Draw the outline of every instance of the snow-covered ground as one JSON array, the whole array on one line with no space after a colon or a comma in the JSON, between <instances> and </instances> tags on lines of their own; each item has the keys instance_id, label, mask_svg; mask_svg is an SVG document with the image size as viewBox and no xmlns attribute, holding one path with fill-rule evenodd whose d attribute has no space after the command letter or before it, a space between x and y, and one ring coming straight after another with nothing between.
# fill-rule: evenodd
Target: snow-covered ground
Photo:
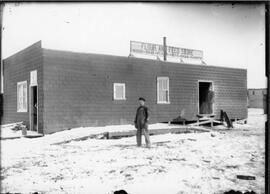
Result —
<instances>
[{"instance_id":1,"label":"snow-covered ground","mask_svg":"<svg viewBox=\"0 0 270 194\"><path fill-rule=\"evenodd\" d=\"M34 139L25 138L1 141L1 186L2 192L9 192L30 193L34 192L47 193L67 193L110 194L117 190L124 189L130 194L162 194L167 193L174 194L206 193L222 193L231 189L244 191L252 190L258 193L264 193L264 173L265 147L264 122L266 118L261 109L249 109L248 125L236 125L234 130L215 130L208 133L176 134L170 134L151 136L152 148L148 149L144 147L138 148L135 143L135 137L112 140L104 140L90 139L83 141L73 141L69 143L58 145L50 145L53 143L76 137L76 130L71 130L57 133ZM257 180L241 180L236 178L237 175L246 175L255 176ZM82 129L77 129L77 133L87 133Z\"/></svg>"}]
</instances>

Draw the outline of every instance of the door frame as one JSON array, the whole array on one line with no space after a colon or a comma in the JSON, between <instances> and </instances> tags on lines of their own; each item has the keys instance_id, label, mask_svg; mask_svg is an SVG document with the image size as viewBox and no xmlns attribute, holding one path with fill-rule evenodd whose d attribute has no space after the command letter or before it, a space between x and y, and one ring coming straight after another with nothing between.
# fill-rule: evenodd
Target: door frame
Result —
<instances>
[{"instance_id":1,"label":"door frame","mask_svg":"<svg viewBox=\"0 0 270 194\"><path fill-rule=\"evenodd\" d=\"M197 90L198 94L197 101L198 99L197 104L198 114L200 114L200 106L199 102L200 104L199 97L200 99L199 93L200 95L199 90L199 83L203 82L206 83L211 83L212 87L212 90L215 94L214 81L212 80L198 80L197 85ZM215 100L212 104L212 113L210 114L214 114L215 110ZM215 99L215 96L214 97Z\"/></svg>"},{"instance_id":2,"label":"door frame","mask_svg":"<svg viewBox=\"0 0 270 194\"><path fill-rule=\"evenodd\" d=\"M39 117L38 111L39 107L38 96L38 91L37 74L37 70L32 70L34 71L30 71L30 75L29 88L29 121L30 131L34 131L38 132L39 131L38 120L38 115ZM32 87L36 87L35 86L37 87L37 91L35 92L37 92L36 96L37 100L37 123L36 130L33 130L32 121L33 117L32 119L32 103L33 105L32 98ZM31 72L33 72L36 71L36 78L35 83L32 83L32 79Z\"/></svg>"}]
</instances>

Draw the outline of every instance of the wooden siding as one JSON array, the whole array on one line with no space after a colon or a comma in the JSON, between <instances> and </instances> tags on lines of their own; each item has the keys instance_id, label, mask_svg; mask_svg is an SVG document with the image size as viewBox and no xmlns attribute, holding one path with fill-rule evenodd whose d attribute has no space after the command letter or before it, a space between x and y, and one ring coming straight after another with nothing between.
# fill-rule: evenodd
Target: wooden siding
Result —
<instances>
[{"instance_id":1,"label":"wooden siding","mask_svg":"<svg viewBox=\"0 0 270 194\"><path fill-rule=\"evenodd\" d=\"M194 120L198 111L198 80L209 80L213 81L215 93L215 98L214 111L218 116L221 109L226 110L231 118L247 118L247 73L245 69L228 68L211 66L191 65L158 61L143 59L122 57L103 55L76 53L43 49L44 61L44 132L49 133L74 127L103 125L110 124L122 124L133 123L135 113L138 103L137 98L142 96L146 98L146 104L150 110L150 123L158 122L169 121L179 116L181 111L184 110L184 117L189 120ZM157 91L156 84L157 76L165 76L170 78L170 104L157 104ZM113 101L113 83L126 83L126 100L122 101Z\"/></svg>"},{"instance_id":2,"label":"wooden siding","mask_svg":"<svg viewBox=\"0 0 270 194\"><path fill-rule=\"evenodd\" d=\"M3 113L2 124L13 123L15 122L26 121L29 127L29 93L30 75L30 71L37 70L38 82L38 125L42 134L43 122L43 117L42 119L43 111L43 74L42 55L41 42L38 42L9 57L3 61L4 67L4 83L3 106L4 111ZM17 112L17 82L23 81L27 80L27 103L28 105L27 112Z\"/></svg>"},{"instance_id":3,"label":"wooden siding","mask_svg":"<svg viewBox=\"0 0 270 194\"><path fill-rule=\"evenodd\" d=\"M264 89L248 89L248 107L251 108L265 108L263 107L267 104L266 101L266 97L265 99L264 95L267 95L267 90L266 88Z\"/></svg>"}]
</instances>

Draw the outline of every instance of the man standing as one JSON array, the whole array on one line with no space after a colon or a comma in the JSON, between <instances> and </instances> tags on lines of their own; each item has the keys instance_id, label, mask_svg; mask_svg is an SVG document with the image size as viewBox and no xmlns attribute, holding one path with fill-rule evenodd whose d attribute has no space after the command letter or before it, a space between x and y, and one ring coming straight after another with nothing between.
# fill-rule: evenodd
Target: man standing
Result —
<instances>
[{"instance_id":1,"label":"man standing","mask_svg":"<svg viewBox=\"0 0 270 194\"><path fill-rule=\"evenodd\" d=\"M142 133L143 133L145 137L146 147L149 148L150 148L150 142L148 128L148 122L149 118L148 109L145 105L145 99L141 97L139 99L140 106L137 109L136 116L134 121L135 125L136 130L137 128L137 133L136 137L137 141L137 146L141 146L141 137Z\"/></svg>"}]
</instances>

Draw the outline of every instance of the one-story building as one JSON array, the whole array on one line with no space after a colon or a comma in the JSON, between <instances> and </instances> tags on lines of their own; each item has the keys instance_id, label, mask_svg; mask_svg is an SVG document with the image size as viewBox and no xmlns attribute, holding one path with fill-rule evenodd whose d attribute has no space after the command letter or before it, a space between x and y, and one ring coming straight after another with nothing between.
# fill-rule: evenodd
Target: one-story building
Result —
<instances>
[{"instance_id":1,"label":"one-story building","mask_svg":"<svg viewBox=\"0 0 270 194\"><path fill-rule=\"evenodd\" d=\"M267 88L251 88L249 89L248 90L248 107L251 108L264 108L262 109L266 110L267 102Z\"/></svg>"},{"instance_id":2,"label":"one-story building","mask_svg":"<svg viewBox=\"0 0 270 194\"><path fill-rule=\"evenodd\" d=\"M2 100L3 112L1 120L1 124L25 121L29 129L46 134L75 127L94 126L99 126L113 124L129 124L133 123L139 97L144 97L150 110L150 123L171 121L180 115L187 120L196 120L196 114L214 114L219 117L221 109L227 112L231 119L243 119L247 117L247 69L233 68L168 62L130 57L124 57L96 54L80 53L54 50L42 48L41 40L27 48L3 60L3 89Z\"/></svg>"}]
</instances>

